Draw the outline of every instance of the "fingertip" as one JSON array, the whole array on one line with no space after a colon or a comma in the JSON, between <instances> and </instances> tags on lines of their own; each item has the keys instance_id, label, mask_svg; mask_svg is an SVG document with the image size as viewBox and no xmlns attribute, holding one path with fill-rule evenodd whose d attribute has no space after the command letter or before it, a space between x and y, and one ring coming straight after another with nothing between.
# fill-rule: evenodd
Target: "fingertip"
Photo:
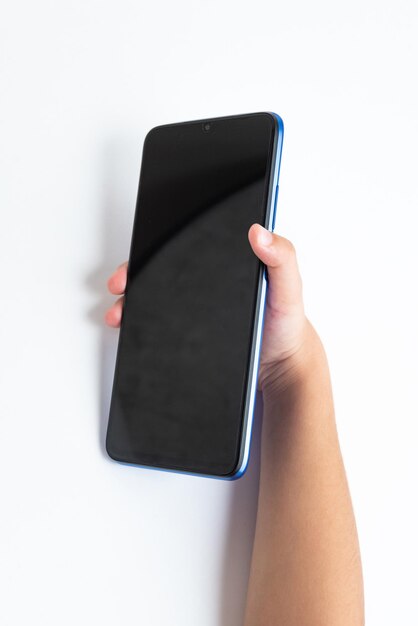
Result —
<instances>
[{"instance_id":1,"label":"fingertip","mask_svg":"<svg viewBox=\"0 0 418 626\"><path fill-rule=\"evenodd\" d=\"M107 287L110 293L114 295L120 295L124 293L126 287L127 273L126 263L117 269L109 278L107 282Z\"/></svg>"},{"instance_id":2,"label":"fingertip","mask_svg":"<svg viewBox=\"0 0 418 626\"><path fill-rule=\"evenodd\" d=\"M272 232L260 225L256 224L255 236L258 245L264 248L266 248L272 245L274 241L274 237Z\"/></svg>"},{"instance_id":3,"label":"fingertip","mask_svg":"<svg viewBox=\"0 0 418 626\"><path fill-rule=\"evenodd\" d=\"M257 231L260 226L258 223L255 223L251 225L248 232L248 237L250 241L256 236Z\"/></svg>"},{"instance_id":4,"label":"fingertip","mask_svg":"<svg viewBox=\"0 0 418 626\"><path fill-rule=\"evenodd\" d=\"M253 224L250 228L248 234L249 241L254 252L259 259L267 265L272 267L286 264L290 262L296 261L296 252L294 246L291 241L268 230L259 224Z\"/></svg>"},{"instance_id":5,"label":"fingertip","mask_svg":"<svg viewBox=\"0 0 418 626\"><path fill-rule=\"evenodd\" d=\"M110 327L114 328L118 328L120 326L121 316L121 312L118 306L113 306L105 312L105 323Z\"/></svg>"},{"instance_id":6,"label":"fingertip","mask_svg":"<svg viewBox=\"0 0 418 626\"><path fill-rule=\"evenodd\" d=\"M259 224L252 224L248 231L248 238L252 246L253 245L269 245L273 240L272 233L268 230Z\"/></svg>"},{"instance_id":7,"label":"fingertip","mask_svg":"<svg viewBox=\"0 0 418 626\"><path fill-rule=\"evenodd\" d=\"M254 252L259 258L265 262L264 258L265 254L271 252L271 247L274 242L274 235L269 231L265 228L259 224L253 224L250 228L248 232L248 238L251 246Z\"/></svg>"}]
</instances>

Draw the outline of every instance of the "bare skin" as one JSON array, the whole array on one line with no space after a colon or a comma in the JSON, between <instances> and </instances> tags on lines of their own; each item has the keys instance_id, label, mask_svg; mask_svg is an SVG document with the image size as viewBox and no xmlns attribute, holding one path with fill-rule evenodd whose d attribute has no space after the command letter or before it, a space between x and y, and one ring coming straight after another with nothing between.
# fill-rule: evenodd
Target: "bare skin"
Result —
<instances>
[{"instance_id":1,"label":"bare skin","mask_svg":"<svg viewBox=\"0 0 418 626\"><path fill-rule=\"evenodd\" d=\"M246 607L245 626L364 626L363 582L360 552L354 515L338 439L327 360L321 341L305 315L302 294L302 284L294 248L288 240L269 232L260 225L254 224L248 234L250 244L255 254L268 268L269 285L258 383L263 395L263 420L260 485L256 529ZM108 280L109 292L120 297L106 313L106 324L116 328L120 325L127 268L124 262Z\"/></svg>"}]
</instances>

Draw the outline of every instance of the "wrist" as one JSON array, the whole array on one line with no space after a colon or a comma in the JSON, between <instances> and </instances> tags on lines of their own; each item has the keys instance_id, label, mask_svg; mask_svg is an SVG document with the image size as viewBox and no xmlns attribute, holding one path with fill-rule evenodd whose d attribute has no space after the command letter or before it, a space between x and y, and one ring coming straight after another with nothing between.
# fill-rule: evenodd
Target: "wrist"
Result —
<instances>
[{"instance_id":1,"label":"wrist","mask_svg":"<svg viewBox=\"0 0 418 626\"><path fill-rule=\"evenodd\" d=\"M272 398L276 403L279 398L283 399L284 395L290 390L294 390L295 387L314 377L317 379L329 379L329 373L326 355L321 340L310 322L305 317L305 321L298 346L291 354L278 361L274 361L265 366L260 386L263 396L264 403L268 402Z\"/></svg>"}]
</instances>

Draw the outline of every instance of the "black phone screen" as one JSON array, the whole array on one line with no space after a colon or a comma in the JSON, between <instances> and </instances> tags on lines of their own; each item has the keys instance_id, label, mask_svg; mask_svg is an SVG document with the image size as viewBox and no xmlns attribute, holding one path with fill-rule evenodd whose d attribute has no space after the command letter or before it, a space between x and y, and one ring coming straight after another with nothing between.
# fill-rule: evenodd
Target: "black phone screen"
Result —
<instances>
[{"instance_id":1,"label":"black phone screen","mask_svg":"<svg viewBox=\"0 0 418 626\"><path fill-rule=\"evenodd\" d=\"M265 223L271 163L275 133L275 122L271 114L262 113L156 127L147 135L144 145L137 203L128 269L128 280L116 364L106 446L111 457L124 462L215 475L227 475L234 471L239 454L243 414L261 264L252 251L248 241L248 229L254 222Z\"/></svg>"}]
</instances>

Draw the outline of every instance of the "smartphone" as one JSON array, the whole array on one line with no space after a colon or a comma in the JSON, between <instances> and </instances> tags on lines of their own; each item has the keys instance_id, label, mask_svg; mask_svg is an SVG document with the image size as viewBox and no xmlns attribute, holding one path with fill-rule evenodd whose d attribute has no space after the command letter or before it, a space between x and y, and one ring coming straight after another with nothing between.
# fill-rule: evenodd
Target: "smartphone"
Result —
<instances>
[{"instance_id":1,"label":"smartphone","mask_svg":"<svg viewBox=\"0 0 418 626\"><path fill-rule=\"evenodd\" d=\"M248 230L253 223L259 223L272 231L274 227L284 123L279 116L269 111L156 126L147 134L144 142L136 209L128 264L127 283L116 361L106 441L107 453L116 461L145 467L226 479L236 479L244 473L248 464L267 285L266 269L254 254L248 240Z\"/></svg>"}]
</instances>

